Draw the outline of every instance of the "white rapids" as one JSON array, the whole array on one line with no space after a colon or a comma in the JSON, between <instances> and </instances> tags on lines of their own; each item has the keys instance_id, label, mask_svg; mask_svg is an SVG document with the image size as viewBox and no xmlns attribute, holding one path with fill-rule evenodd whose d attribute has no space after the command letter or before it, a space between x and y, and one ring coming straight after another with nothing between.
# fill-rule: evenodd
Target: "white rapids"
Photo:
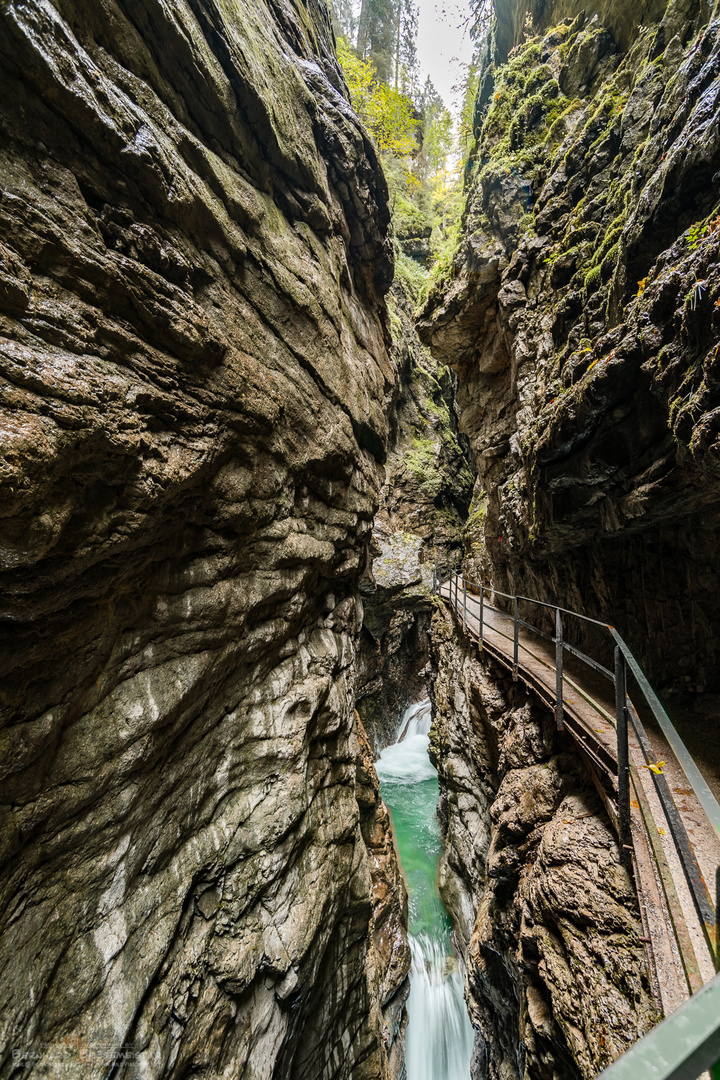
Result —
<instances>
[{"instance_id":1,"label":"white rapids","mask_svg":"<svg viewBox=\"0 0 720 1080\"><path fill-rule=\"evenodd\" d=\"M409 1022L406 1039L406 1065L408 1080L468 1080L473 1043L473 1033L466 1010L463 994L463 979L456 960L447 956L447 943L422 934L417 937L411 935L412 963L408 1006Z\"/></svg>"}]
</instances>

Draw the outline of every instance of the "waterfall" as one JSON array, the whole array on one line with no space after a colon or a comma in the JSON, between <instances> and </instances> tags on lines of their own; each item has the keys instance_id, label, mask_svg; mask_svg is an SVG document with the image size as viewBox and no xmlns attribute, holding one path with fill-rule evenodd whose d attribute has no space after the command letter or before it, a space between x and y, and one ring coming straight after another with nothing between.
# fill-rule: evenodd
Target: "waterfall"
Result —
<instances>
[{"instance_id":1,"label":"waterfall","mask_svg":"<svg viewBox=\"0 0 720 1080\"><path fill-rule=\"evenodd\" d=\"M468 1080L473 1041L473 1033L466 1010L463 995L463 979L456 960L447 956L447 942L422 934L415 937L411 936L412 958L410 998L408 1002L409 1024L406 1040L406 1065L408 1080Z\"/></svg>"},{"instance_id":2,"label":"waterfall","mask_svg":"<svg viewBox=\"0 0 720 1080\"><path fill-rule=\"evenodd\" d=\"M435 889L437 859L441 849L439 830L435 814L438 794L437 774L428 756L431 705L426 700L409 708L403 717L396 742L382 751L376 766L384 799L392 811L400 855L410 890L410 937L412 960L408 1006L409 1024L406 1039L407 1080L469 1080L473 1035L463 998L463 978L450 944L450 922Z\"/></svg>"}]
</instances>

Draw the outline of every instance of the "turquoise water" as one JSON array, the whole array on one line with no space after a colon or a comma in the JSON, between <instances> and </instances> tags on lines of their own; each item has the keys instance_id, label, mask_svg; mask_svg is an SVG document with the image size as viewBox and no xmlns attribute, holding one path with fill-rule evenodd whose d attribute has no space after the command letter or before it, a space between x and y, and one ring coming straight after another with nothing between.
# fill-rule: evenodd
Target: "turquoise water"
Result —
<instances>
[{"instance_id":1,"label":"turquoise water","mask_svg":"<svg viewBox=\"0 0 720 1080\"><path fill-rule=\"evenodd\" d=\"M409 1022L406 1040L406 1063L408 1080L469 1080L473 1035L463 998L463 979L450 944L451 925L435 887L437 864L441 843L436 811L438 788L437 774L428 757L430 704L425 702L410 708L403 719L399 741L384 750L376 764L382 796L392 813L400 856L409 889L409 921L412 962L408 1008Z\"/></svg>"},{"instance_id":2,"label":"turquoise water","mask_svg":"<svg viewBox=\"0 0 720 1080\"><path fill-rule=\"evenodd\" d=\"M433 933L439 930L450 932L450 922L436 890L436 868L441 849L439 830L435 815L439 791L437 776L427 756L427 736L408 735L405 741L388 748L384 751L378 764L382 798L391 811L403 868L408 882L410 897L410 929L412 933Z\"/></svg>"}]
</instances>

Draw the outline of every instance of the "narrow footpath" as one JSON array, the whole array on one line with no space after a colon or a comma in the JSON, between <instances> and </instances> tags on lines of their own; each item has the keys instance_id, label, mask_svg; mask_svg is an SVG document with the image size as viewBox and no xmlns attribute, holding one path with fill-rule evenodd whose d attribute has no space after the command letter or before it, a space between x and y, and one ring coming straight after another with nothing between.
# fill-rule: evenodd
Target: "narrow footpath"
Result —
<instances>
[{"instance_id":1,"label":"narrow footpath","mask_svg":"<svg viewBox=\"0 0 720 1080\"><path fill-rule=\"evenodd\" d=\"M656 996L666 1016L716 974L715 962L652 775L663 775L688 837L709 896L715 904L720 874L720 838L705 814L670 746L660 732L647 727L645 750L631 723L629 727L630 805L632 861L647 938L648 964ZM566 644L571 655L563 658L562 719L590 773L617 831L618 827L618 751L615 692L611 674L598 662L592 669ZM464 589L453 579L440 584L439 594L453 610L460 627L479 649L515 674L541 702L555 713L557 688L556 649L553 639L519 620L516 661L513 617L499 610L491 601Z\"/></svg>"}]
</instances>

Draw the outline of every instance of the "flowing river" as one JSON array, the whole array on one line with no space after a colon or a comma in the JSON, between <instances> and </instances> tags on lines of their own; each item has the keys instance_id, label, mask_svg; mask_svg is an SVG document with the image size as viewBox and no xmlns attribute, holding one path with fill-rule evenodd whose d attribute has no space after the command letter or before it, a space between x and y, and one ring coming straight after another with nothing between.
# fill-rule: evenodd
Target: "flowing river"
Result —
<instances>
[{"instance_id":1,"label":"flowing river","mask_svg":"<svg viewBox=\"0 0 720 1080\"><path fill-rule=\"evenodd\" d=\"M425 701L409 708L404 715L397 742L383 750L376 765L383 799L392 811L398 846L410 893L410 937L412 961L408 1007L409 1021L406 1042L407 1080L469 1080L473 1033L463 998L463 980L450 946L450 922L435 888L437 861L441 848L436 812L438 785L436 772L428 757L431 705Z\"/></svg>"}]
</instances>

